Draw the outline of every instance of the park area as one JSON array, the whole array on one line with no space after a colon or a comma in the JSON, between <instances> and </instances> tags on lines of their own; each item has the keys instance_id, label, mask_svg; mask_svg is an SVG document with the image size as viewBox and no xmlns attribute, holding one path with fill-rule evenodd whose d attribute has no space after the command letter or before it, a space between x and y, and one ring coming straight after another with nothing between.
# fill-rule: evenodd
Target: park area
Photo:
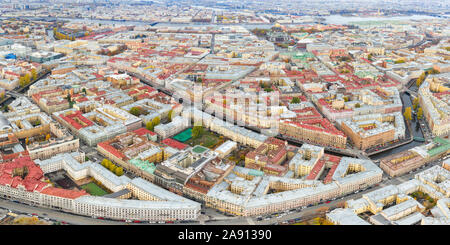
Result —
<instances>
[{"instance_id":1,"label":"park area","mask_svg":"<svg viewBox=\"0 0 450 245\"><path fill-rule=\"evenodd\" d=\"M437 204L437 200L432 198L427 194L421 191L417 191L410 194L411 198L412 197L420 203L426 208L426 212L427 211L433 208Z\"/></svg>"},{"instance_id":2,"label":"park area","mask_svg":"<svg viewBox=\"0 0 450 245\"><path fill-rule=\"evenodd\" d=\"M102 196L108 194L108 192L104 190L99 186L96 184L92 182L89 183L81 186L80 187L85 190L90 194L94 196Z\"/></svg>"},{"instance_id":3,"label":"park area","mask_svg":"<svg viewBox=\"0 0 450 245\"><path fill-rule=\"evenodd\" d=\"M191 138L185 142L183 142L192 146L198 145L202 145L203 146L211 149L222 143L223 143L223 139L222 139L213 133L209 131L204 131L196 138Z\"/></svg>"}]
</instances>

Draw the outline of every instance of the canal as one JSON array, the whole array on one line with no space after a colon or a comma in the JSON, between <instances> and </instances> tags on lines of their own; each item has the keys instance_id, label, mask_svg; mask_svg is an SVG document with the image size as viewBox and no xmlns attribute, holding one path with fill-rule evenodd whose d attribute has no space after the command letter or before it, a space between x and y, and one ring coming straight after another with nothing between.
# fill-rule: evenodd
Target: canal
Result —
<instances>
[{"instance_id":1,"label":"canal","mask_svg":"<svg viewBox=\"0 0 450 245\"><path fill-rule=\"evenodd\" d=\"M375 154L370 157L373 160L377 160L390 155L395 154L399 152L407 150L420 145L424 144L424 142L420 142L415 140L409 143L390 150L385 151L378 154ZM415 137L424 138L424 136L419 124L419 122L417 119L413 121L411 121L411 130L414 138ZM403 102L403 108L411 107L412 109L412 102L411 97L409 94L402 92L401 94L401 98ZM407 138L410 134L406 134Z\"/></svg>"}]
</instances>

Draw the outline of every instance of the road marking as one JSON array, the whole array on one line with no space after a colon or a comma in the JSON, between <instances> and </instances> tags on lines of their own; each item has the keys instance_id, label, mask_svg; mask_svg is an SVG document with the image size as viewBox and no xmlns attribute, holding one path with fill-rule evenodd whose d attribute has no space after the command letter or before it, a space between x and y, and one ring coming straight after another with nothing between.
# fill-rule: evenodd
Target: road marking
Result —
<instances>
[{"instance_id":1,"label":"road marking","mask_svg":"<svg viewBox=\"0 0 450 245\"><path fill-rule=\"evenodd\" d=\"M246 219L249 224L251 225L255 225L254 221L249 217Z\"/></svg>"}]
</instances>

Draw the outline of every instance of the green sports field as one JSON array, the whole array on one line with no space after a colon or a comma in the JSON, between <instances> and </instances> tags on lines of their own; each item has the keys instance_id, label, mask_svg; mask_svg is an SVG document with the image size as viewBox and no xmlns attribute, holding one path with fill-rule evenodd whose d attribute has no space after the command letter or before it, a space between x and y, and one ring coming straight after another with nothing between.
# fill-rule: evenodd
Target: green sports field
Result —
<instances>
[{"instance_id":1,"label":"green sports field","mask_svg":"<svg viewBox=\"0 0 450 245\"><path fill-rule=\"evenodd\" d=\"M100 187L96 184L92 182L89 183L81 186L80 187L85 190L90 194L94 196L102 196L108 194L108 192L107 192Z\"/></svg>"},{"instance_id":2,"label":"green sports field","mask_svg":"<svg viewBox=\"0 0 450 245\"><path fill-rule=\"evenodd\" d=\"M176 141L184 142L192 138L192 128L188 128L190 129L187 129L180 133L174 136L173 139L178 140Z\"/></svg>"}]
</instances>

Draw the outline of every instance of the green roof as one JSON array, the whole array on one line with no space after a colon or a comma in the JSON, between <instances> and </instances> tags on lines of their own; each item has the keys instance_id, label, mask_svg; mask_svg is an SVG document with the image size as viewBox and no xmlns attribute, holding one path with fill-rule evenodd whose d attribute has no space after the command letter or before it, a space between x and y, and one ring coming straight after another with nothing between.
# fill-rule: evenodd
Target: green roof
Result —
<instances>
[{"instance_id":1,"label":"green roof","mask_svg":"<svg viewBox=\"0 0 450 245\"><path fill-rule=\"evenodd\" d=\"M292 56L294 59L298 59L305 60L308 58L312 58L315 56L312 53L308 52L304 52L302 53L297 53Z\"/></svg>"},{"instance_id":2,"label":"green roof","mask_svg":"<svg viewBox=\"0 0 450 245\"><path fill-rule=\"evenodd\" d=\"M135 159L133 159L129 161L129 163L144 171L149 172L147 173L153 174L156 168L157 167L153 164L155 163L151 163L147 160Z\"/></svg>"},{"instance_id":3,"label":"green roof","mask_svg":"<svg viewBox=\"0 0 450 245\"><path fill-rule=\"evenodd\" d=\"M252 169L250 169L248 173L249 175L258 176L263 176L264 174L264 172L258 170Z\"/></svg>"},{"instance_id":4,"label":"green roof","mask_svg":"<svg viewBox=\"0 0 450 245\"><path fill-rule=\"evenodd\" d=\"M450 141L445 140L439 137L436 137L432 140L436 143L441 145L434 147L427 152L429 155L433 157L434 156L440 154L449 150L450 150Z\"/></svg>"}]
</instances>

